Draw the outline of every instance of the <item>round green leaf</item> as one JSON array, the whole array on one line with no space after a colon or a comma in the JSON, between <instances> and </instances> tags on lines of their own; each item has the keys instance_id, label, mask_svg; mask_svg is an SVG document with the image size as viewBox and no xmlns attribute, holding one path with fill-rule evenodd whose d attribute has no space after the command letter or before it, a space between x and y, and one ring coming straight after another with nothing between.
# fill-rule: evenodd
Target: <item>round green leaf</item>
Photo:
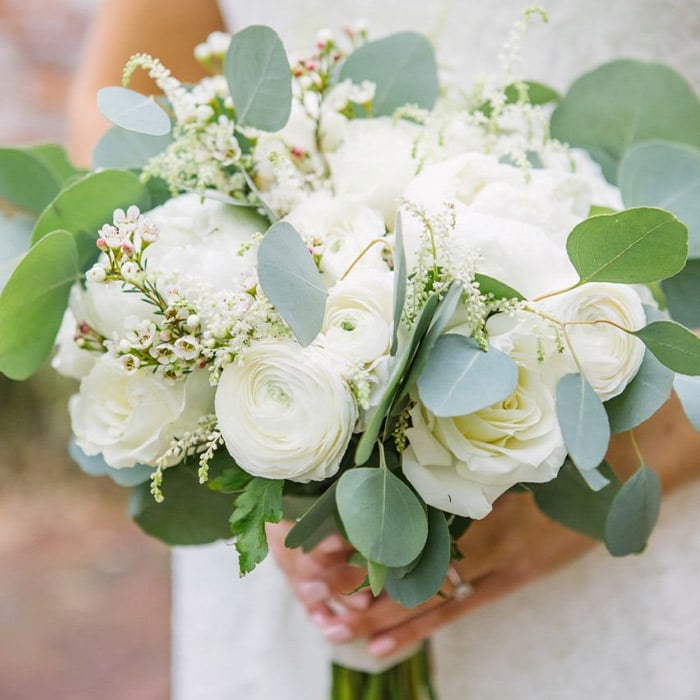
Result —
<instances>
[{"instance_id":1,"label":"round green leaf","mask_svg":"<svg viewBox=\"0 0 700 700\"><path fill-rule=\"evenodd\" d=\"M683 268L687 259L688 236L686 227L670 213L659 209L642 207L607 215L599 215L585 220L576 226L567 238L567 252L571 261L581 278L581 283L590 282L647 283L673 276Z\"/></svg>"},{"instance_id":2,"label":"round green leaf","mask_svg":"<svg viewBox=\"0 0 700 700\"><path fill-rule=\"evenodd\" d=\"M31 214L38 215L56 195L60 188L60 182L54 173L38 155L27 149L11 148L0 148L0 198L5 199L14 206Z\"/></svg>"},{"instance_id":3,"label":"round green leaf","mask_svg":"<svg viewBox=\"0 0 700 700\"><path fill-rule=\"evenodd\" d=\"M508 356L494 348L484 352L474 340L457 334L445 334L438 339L417 382L419 396L427 408L437 416L449 417L466 415L506 399L516 390L518 382L518 369L514 361Z\"/></svg>"},{"instance_id":4,"label":"round green leaf","mask_svg":"<svg viewBox=\"0 0 700 700\"><path fill-rule=\"evenodd\" d=\"M586 150L599 162L607 179L616 183L618 164L628 148L639 142L661 139L686 143L700 147L700 101L689 84L671 68L658 64L629 60L619 60L604 65L586 74L575 81L552 115L551 132L555 138Z\"/></svg>"},{"instance_id":5,"label":"round green leaf","mask_svg":"<svg viewBox=\"0 0 700 700\"><path fill-rule=\"evenodd\" d=\"M109 466L101 455L87 456L72 439L69 445L69 454L82 471L93 476L107 476L120 486L131 487L144 483L149 480L154 471L153 467L139 464L129 468L116 469Z\"/></svg>"},{"instance_id":6,"label":"round green leaf","mask_svg":"<svg viewBox=\"0 0 700 700\"><path fill-rule=\"evenodd\" d=\"M428 533L427 519L421 503L410 488L387 468L355 468L345 472L339 480L336 495L338 511L349 540L358 551L368 559L380 564L393 567L405 566L417 558L425 546Z\"/></svg>"},{"instance_id":7,"label":"round green leaf","mask_svg":"<svg viewBox=\"0 0 700 700\"><path fill-rule=\"evenodd\" d=\"M526 298L513 288L498 280L489 276L477 273L474 280L478 283L480 294L487 296L493 296L494 299L512 299L523 300Z\"/></svg>"},{"instance_id":8,"label":"round green leaf","mask_svg":"<svg viewBox=\"0 0 700 700\"><path fill-rule=\"evenodd\" d=\"M612 556L624 556L643 551L658 518L661 496L661 483L658 476L643 464L616 494L607 517L605 529L605 544Z\"/></svg>"},{"instance_id":9,"label":"round green leaf","mask_svg":"<svg viewBox=\"0 0 700 700\"><path fill-rule=\"evenodd\" d=\"M99 228L106 223L111 223L114 210L118 208L126 209L131 205L136 205L143 211L150 208L151 200L148 190L140 181L138 177L130 172L115 170L105 170L86 176L63 190L48 206L37 220L31 241L35 243L52 231L60 229L70 232L74 237L81 269L85 269L95 258L98 252L95 243Z\"/></svg>"},{"instance_id":10,"label":"round green leaf","mask_svg":"<svg viewBox=\"0 0 700 700\"><path fill-rule=\"evenodd\" d=\"M412 32L400 32L366 44L353 51L346 59L341 68L339 77L341 81L348 79L357 84L365 80L373 81L376 86L375 95L372 104L372 116L390 116L399 108L408 104L414 104L422 108L431 109L437 99L439 84L434 50L424 35Z\"/></svg>"},{"instance_id":11,"label":"round green leaf","mask_svg":"<svg viewBox=\"0 0 700 700\"><path fill-rule=\"evenodd\" d=\"M251 26L233 36L225 60L224 71L236 112L236 122L242 126L251 126L261 130L273 132L282 129L288 121L292 103L292 84L291 71L283 44L276 33L267 26Z\"/></svg>"},{"instance_id":12,"label":"round green leaf","mask_svg":"<svg viewBox=\"0 0 700 700\"><path fill-rule=\"evenodd\" d=\"M668 311L674 320L690 328L700 328L700 322L700 278L700 260L688 260L684 269L679 273L671 278L662 281L661 286L665 299Z\"/></svg>"},{"instance_id":13,"label":"round green leaf","mask_svg":"<svg viewBox=\"0 0 700 700\"><path fill-rule=\"evenodd\" d=\"M0 293L16 266L29 248L29 245L33 223L30 218L23 216L17 216L7 219L0 211Z\"/></svg>"},{"instance_id":14,"label":"round green leaf","mask_svg":"<svg viewBox=\"0 0 700 700\"><path fill-rule=\"evenodd\" d=\"M581 373L566 374L557 384L556 397L557 415L566 447L571 459L580 470L586 471L598 467L604 459L610 439L610 428L607 415L600 399Z\"/></svg>"},{"instance_id":15,"label":"round green leaf","mask_svg":"<svg viewBox=\"0 0 700 700\"><path fill-rule=\"evenodd\" d=\"M85 173L73 165L68 157L65 147L59 144L50 143L32 145L28 149L31 153L39 158L62 186L69 179Z\"/></svg>"},{"instance_id":16,"label":"round green leaf","mask_svg":"<svg viewBox=\"0 0 700 700\"><path fill-rule=\"evenodd\" d=\"M171 129L171 121L167 114L152 96L146 96L132 90L117 86L110 86L98 90L97 97L98 110L108 119L117 126L130 131L155 136L162 136L168 134Z\"/></svg>"},{"instance_id":17,"label":"round green leaf","mask_svg":"<svg viewBox=\"0 0 700 700\"><path fill-rule=\"evenodd\" d=\"M648 349L655 355L657 359L667 367L681 374L694 375L700 375L700 338L683 326L672 321L656 321L633 333L644 342Z\"/></svg>"},{"instance_id":18,"label":"round green leaf","mask_svg":"<svg viewBox=\"0 0 700 700\"><path fill-rule=\"evenodd\" d=\"M98 142L93 152L93 166L97 169L139 169L144 167L150 159L162 152L172 141L172 137L169 133L162 136L155 136L139 133L114 126L104 134Z\"/></svg>"},{"instance_id":19,"label":"round green leaf","mask_svg":"<svg viewBox=\"0 0 700 700\"><path fill-rule=\"evenodd\" d=\"M67 303L71 287L79 276L77 254L72 236L64 231L56 231L45 237L24 256L6 284L0 297L0 371L11 379L22 380L30 377L50 355Z\"/></svg>"},{"instance_id":20,"label":"round green leaf","mask_svg":"<svg viewBox=\"0 0 700 700\"><path fill-rule=\"evenodd\" d=\"M682 405L684 412L696 431L700 432L700 377L694 376L679 375L675 376L673 387Z\"/></svg>"}]
</instances>

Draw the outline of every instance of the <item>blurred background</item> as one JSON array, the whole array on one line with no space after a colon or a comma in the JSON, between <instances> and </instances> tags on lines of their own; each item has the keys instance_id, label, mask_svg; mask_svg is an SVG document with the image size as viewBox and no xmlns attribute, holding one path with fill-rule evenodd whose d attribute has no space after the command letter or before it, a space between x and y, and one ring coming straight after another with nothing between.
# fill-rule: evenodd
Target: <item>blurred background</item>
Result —
<instances>
[{"instance_id":1,"label":"blurred background","mask_svg":"<svg viewBox=\"0 0 700 700\"><path fill-rule=\"evenodd\" d=\"M169 694L169 561L166 547L142 534L124 513L128 492L115 486L107 479L84 476L66 455L69 430L66 402L76 386L45 367L38 376L25 383L11 382L0 375L0 699L5 700L125 700L165 700ZM3 96L0 102L0 145L62 141L64 133L64 102L72 71L79 62L82 40L98 0L0 0L0 64L3 69Z\"/></svg>"}]
</instances>

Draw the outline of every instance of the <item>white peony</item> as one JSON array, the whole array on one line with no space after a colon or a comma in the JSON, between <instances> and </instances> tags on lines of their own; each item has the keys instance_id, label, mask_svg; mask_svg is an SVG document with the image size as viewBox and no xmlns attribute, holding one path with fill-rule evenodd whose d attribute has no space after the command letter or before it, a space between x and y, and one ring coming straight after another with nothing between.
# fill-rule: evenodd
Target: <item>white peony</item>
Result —
<instances>
[{"instance_id":1,"label":"white peony","mask_svg":"<svg viewBox=\"0 0 700 700\"><path fill-rule=\"evenodd\" d=\"M318 241L321 249L320 268L325 282L330 285L340 278L372 241L384 237L385 231L383 219L377 211L343 198L335 198L325 193L318 192L314 194L292 210L285 219L297 230L304 239ZM383 245L375 244L359 260L357 267L369 267L378 271L387 271L387 266L383 259Z\"/></svg>"},{"instance_id":2,"label":"white peony","mask_svg":"<svg viewBox=\"0 0 700 700\"><path fill-rule=\"evenodd\" d=\"M417 491L428 504L452 513L476 519L483 518L490 512L492 501L518 482L547 482L555 477L566 456L566 451L556 416L554 390L555 378L537 358L537 346L532 329L519 324L505 335L491 337L492 344L511 355L519 366L518 385L514 393L504 401L468 415L450 418L436 417L419 402L411 411L412 426L406 431L409 446L403 454L402 467L405 475Z\"/></svg>"},{"instance_id":3,"label":"white peony","mask_svg":"<svg viewBox=\"0 0 700 700\"><path fill-rule=\"evenodd\" d=\"M646 316L640 296L634 288L622 284L600 283L589 283L541 302L535 306L561 322L576 322L566 327L566 336L573 352L567 352L564 358L565 372L582 372L600 398L605 401L621 393L636 374L644 357L645 349L641 340L607 323L596 323L577 325L581 322L605 320L631 330L637 330L646 324ZM580 364L575 363L574 356Z\"/></svg>"},{"instance_id":4,"label":"white peony","mask_svg":"<svg viewBox=\"0 0 700 700\"><path fill-rule=\"evenodd\" d=\"M102 453L107 465L116 468L131 467L137 464L154 465L157 459L167 451L173 438L196 428L198 419L212 411L214 389L209 385L207 371L195 371L183 382L167 382L147 368L129 373L123 370L120 362L104 354L81 383L79 393L70 398L69 409L77 445L88 455Z\"/></svg>"},{"instance_id":5,"label":"white peony","mask_svg":"<svg viewBox=\"0 0 700 700\"><path fill-rule=\"evenodd\" d=\"M220 429L229 452L241 468L256 476L305 482L325 479L336 473L349 443L358 414L354 399L347 384L340 374L334 357L321 348L313 346L304 348L292 341L271 339L258 342L245 355L241 364L229 364L222 373L216 392L215 407Z\"/></svg>"}]
</instances>

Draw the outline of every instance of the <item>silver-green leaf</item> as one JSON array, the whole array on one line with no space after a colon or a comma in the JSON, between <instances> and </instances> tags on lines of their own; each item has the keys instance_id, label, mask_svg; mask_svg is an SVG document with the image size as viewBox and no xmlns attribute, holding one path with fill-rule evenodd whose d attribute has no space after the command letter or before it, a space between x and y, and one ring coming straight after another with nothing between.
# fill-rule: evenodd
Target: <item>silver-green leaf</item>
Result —
<instances>
[{"instance_id":1,"label":"silver-green leaf","mask_svg":"<svg viewBox=\"0 0 700 700\"><path fill-rule=\"evenodd\" d=\"M152 96L146 96L132 90L117 86L110 86L98 90L97 97L97 105L100 112L115 125L130 131L153 136L162 136L168 134L171 129L171 122L168 115Z\"/></svg>"},{"instance_id":2,"label":"silver-green leaf","mask_svg":"<svg viewBox=\"0 0 700 700\"><path fill-rule=\"evenodd\" d=\"M681 374L694 375L700 375L700 338L683 326L672 321L656 321L632 333L644 342L647 347L656 357L659 361L672 370Z\"/></svg>"}]
</instances>

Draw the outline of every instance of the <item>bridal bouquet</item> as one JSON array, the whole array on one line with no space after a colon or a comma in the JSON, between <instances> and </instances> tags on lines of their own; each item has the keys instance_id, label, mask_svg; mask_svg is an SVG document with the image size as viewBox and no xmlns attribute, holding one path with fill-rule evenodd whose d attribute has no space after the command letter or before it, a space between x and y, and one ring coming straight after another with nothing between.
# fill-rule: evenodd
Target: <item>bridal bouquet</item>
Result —
<instances>
[{"instance_id":1,"label":"bridal bouquet","mask_svg":"<svg viewBox=\"0 0 700 700\"><path fill-rule=\"evenodd\" d=\"M499 69L465 94L439 85L433 48L419 33L401 33L370 42L361 28L339 36L323 31L311 56L291 61L273 30L258 25L232 36L214 35L196 51L213 76L184 86L153 56L136 55L125 68L124 86L100 90L98 107L114 124L95 150L95 171L78 172L55 146L0 150L0 195L36 219L5 221L0 284L0 370L12 379L26 379L53 353L55 369L81 382L69 405L74 435L71 452L83 469L134 488L129 513L145 531L171 544L196 544L233 536L243 574L266 557L265 523L294 518L287 545L309 549L337 529L352 543L371 589L412 607L440 593L459 538L472 519L487 518L495 500L510 489L530 491L545 514L604 542L614 556L642 551L659 513L660 479L643 463L624 484L604 461L611 434L631 430L654 414L676 389L696 426L700 340L682 324L700 326L697 305L700 222L696 203L700 178L700 101L680 76L660 65L618 60L581 77L564 97L542 84L522 81L516 73L517 31ZM146 70L163 93L154 100L125 87L137 69Z\"/></svg>"}]
</instances>

